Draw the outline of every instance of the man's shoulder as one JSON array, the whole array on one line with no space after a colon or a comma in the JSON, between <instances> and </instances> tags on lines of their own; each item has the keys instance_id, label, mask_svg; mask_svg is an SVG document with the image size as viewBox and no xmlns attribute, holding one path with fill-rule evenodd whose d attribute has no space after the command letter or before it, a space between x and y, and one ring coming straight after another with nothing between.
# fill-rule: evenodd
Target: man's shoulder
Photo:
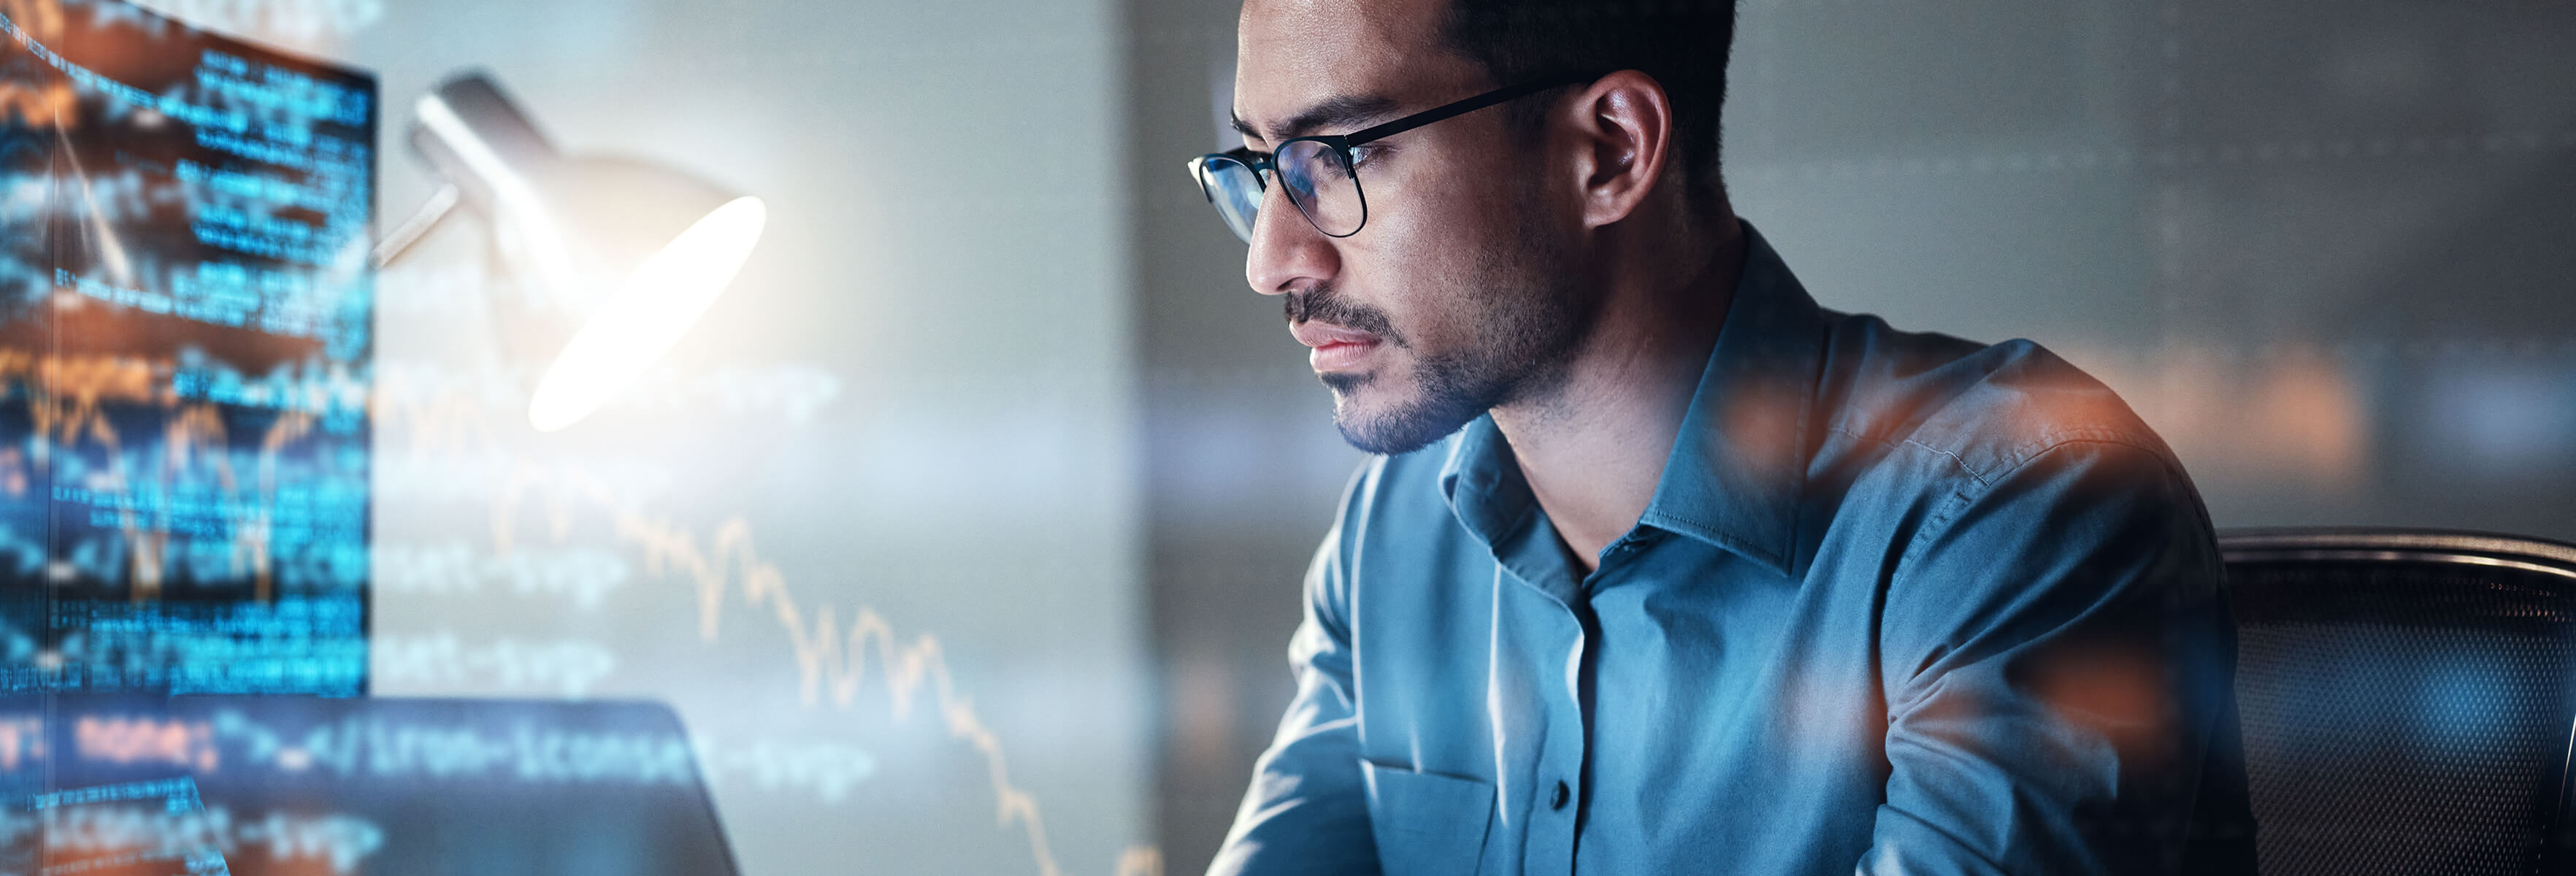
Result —
<instances>
[{"instance_id":1,"label":"man's shoulder","mask_svg":"<svg viewBox=\"0 0 2576 876\"><path fill-rule=\"evenodd\" d=\"M2021 338L1987 345L1942 334L1899 331L1876 316L1829 314L1828 365L1817 389L1826 439L1818 451L1925 458L1969 481L1986 482L2048 452L2076 444L2122 449L2180 472L2172 451L2112 389L2038 343ZM1819 459L1820 468L1834 468L1835 459Z\"/></svg>"},{"instance_id":2,"label":"man's shoulder","mask_svg":"<svg viewBox=\"0 0 2576 876\"><path fill-rule=\"evenodd\" d=\"M2184 533L2173 537L2207 547L2210 521L2177 456L2111 388L2035 342L2019 339L1988 345L1946 336L1900 332L1873 316L1835 318L1833 362L1819 391L1829 425L1811 463L1806 500L1836 523L1809 538L1871 544L1850 558L1895 558L1894 544L1910 559L1939 538L1968 539L1975 549L1950 554L2001 569L2013 561L2173 543L2133 537L2138 532ZM1952 579L1941 591L1958 597L1990 587L2018 588L2026 582L2001 575Z\"/></svg>"}]
</instances>

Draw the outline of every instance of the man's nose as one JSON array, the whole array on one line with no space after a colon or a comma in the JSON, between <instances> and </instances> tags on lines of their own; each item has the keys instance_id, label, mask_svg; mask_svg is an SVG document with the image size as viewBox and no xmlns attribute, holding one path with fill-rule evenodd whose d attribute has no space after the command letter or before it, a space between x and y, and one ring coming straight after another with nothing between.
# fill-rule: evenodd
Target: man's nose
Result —
<instances>
[{"instance_id":1,"label":"man's nose","mask_svg":"<svg viewBox=\"0 0 2576 876\"><path fill-rule=\"evenodd\" d=\"M1283 294L1329 282L1338 267L1338 255L1332 244L1287 197L1283 186L1275 183L1267 187L1253 227L1246 265L1246 280L1253 290L1264 295Z\"/></svg>"}]
</instances>

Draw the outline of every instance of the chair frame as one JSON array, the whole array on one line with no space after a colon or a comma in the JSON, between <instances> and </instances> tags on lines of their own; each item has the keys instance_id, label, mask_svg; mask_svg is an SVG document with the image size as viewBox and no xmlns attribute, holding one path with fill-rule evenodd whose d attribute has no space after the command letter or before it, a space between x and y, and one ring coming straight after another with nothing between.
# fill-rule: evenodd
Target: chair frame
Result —
<instances>
[{"instance_id":1,"label":"chair frame","mask_svg":"<svg viewBox=\"0 0 2576 876\"><path fill-rule=\"evenodd\" d=\"M2220 532L2218 542L2223 562L2231 568L2241 563L2290 562L2435 563L2495 567L2540 575L2555 581L2576 599L2576 544L2486 532L2372 527L2280 527L2236 529ZM2576 715L2571 715L2562 755L2542 787L2557 789L2544 803L2548 816L2534 872L2551 876L2576 876L2576 830L2571 830L2568 815L2576 809Z\"/></svg>"}]
</instances>

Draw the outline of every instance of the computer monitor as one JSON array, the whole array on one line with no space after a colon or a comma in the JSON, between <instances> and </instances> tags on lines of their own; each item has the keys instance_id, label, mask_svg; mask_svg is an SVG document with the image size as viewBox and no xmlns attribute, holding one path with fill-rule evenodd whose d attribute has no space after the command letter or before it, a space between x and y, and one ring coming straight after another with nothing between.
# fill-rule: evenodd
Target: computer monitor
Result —
<instances>
[{"instance_id":1,"label":"computer monitor","mask_svg":"<svg viewBox=\"0 0 2576 876\"><path fill-rule=\"evenodd\" d=\"M370 74L204 32L119 0L16 0L0 5L0 652L8 655L0 691L280 692L354 696L367 689L369 449L373 298L367 251L375 199L376 83Z\"/></svg>"}]
</instances>

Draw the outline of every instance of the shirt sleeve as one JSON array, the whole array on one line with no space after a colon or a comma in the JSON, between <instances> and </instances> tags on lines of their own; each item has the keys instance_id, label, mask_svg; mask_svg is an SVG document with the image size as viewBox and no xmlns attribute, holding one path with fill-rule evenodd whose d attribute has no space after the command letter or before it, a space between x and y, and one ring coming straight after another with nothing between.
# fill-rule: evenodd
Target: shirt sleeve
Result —
<instances>
[{"instance_id":1,"label":"shirt sleeve","mask_svg":"<svg viewBox=\"0 0 2576 876\"><path fill-rule=\"evenodd\" d=\"M1212 876L1285 876L1289 874L1377 874L1379 870L1363 785L1348 611L1348 570L1341 547L1349 505L1346 500L1344 516L1327 535L1306 576L1304 619L1292 638L1289 653L1298 688L1271 745L1257 761L1252 782L1236 818L1209 871Z\"/></svg>"},{"instance_id":2,"label":"shirt sleeve","mask_svg":"<svg viewBox=\"0 0 2576 876\"><path fill-rule=\"evenodd\" d=\"M2236 741L2232 691L2234 632L2223 602L2214 537L2195 491L2163 453L2114 441L2065 442L1933 504L1886 586L1879 659L1888 720L1884 749L1890 771L1869 849L1857 867L1864 875L2174 873L2197 861L2195 806L2214 791L2233 788L2242 807L2242 766L2225 749Z\"/></svg>"}]
</instances>

